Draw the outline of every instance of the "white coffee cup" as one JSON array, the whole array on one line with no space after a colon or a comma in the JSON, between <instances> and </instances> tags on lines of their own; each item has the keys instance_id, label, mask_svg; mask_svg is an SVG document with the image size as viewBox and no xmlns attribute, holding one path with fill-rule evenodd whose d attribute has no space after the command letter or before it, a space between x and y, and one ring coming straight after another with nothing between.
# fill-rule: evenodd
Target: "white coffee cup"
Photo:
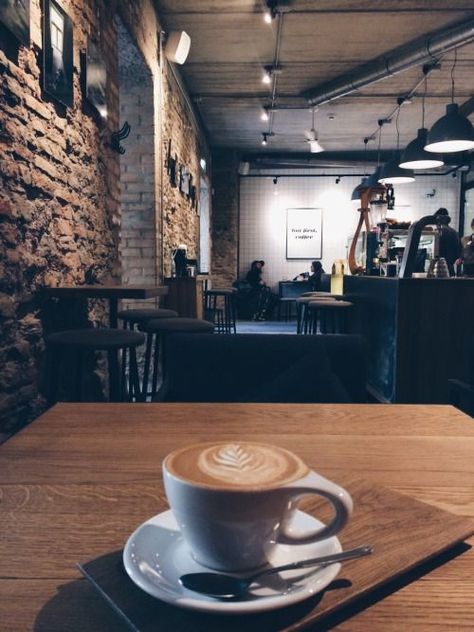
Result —
<instances>
[{"instance_id":1,"label":"white coffee cup","mask_svg":"<svg viewBox=\"0 0 474 632\"><path fill-rule=\"evenodd\" d=\"M217 442L191 445L174 451L166 457L163 463L164 484L167 498L183 537L193 556L199 563L214 569L226 571L240 571L255 568L271 561L273 551L278 544L307 544L328 538L339 532L347 522L353 507L352 499L346 490L309 469L298 456L280 447L246 441L242 442ZM316 494L324 497L332 503L335 515L328 526L310 532L294 533L288 527L298 500L307 494Z\"/></svg>"}]
</instances>

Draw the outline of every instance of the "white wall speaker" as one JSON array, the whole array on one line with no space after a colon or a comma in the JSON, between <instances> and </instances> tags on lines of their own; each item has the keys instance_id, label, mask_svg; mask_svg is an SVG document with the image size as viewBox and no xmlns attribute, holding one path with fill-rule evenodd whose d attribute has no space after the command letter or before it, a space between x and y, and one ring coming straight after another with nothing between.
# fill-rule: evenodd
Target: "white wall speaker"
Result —
<instances>
[{"instance_id":1,"label":"white wall speaker","mask_svg":"<svg viewBox=\"0 0 474 632\"><path fill-rule=\"evenodd\" d=\"M167 59L178 64L184 64L190 50L191 40L190 36L184 31L171 31L168 36L164 52Z\"/></svg>"}]
</instances>

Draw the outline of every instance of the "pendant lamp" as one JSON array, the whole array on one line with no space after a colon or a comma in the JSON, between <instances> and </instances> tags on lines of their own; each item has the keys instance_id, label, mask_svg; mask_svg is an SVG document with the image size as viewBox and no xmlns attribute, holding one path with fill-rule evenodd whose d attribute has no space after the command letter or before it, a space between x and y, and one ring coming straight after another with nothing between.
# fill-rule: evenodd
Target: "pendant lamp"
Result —
<instances>
[{"instance_id":1,"label":"pendant lamp","mask_svg":"<svg viewBox=\"0 0 474 632\"><path fill-rule=\"evenodd\" d=\"M425 150L429 152L449 153L468 150L474 148L474 128L470 121L459 113L459 106L455 103L451 103L447 105L446 114L435 123L428 134Z\"/></svg>"},{"instance_id":2,"label":"pendant lamp","mask_svg":"<svg viewBox=\"0 0 474 632\"><path fill-rule=\"evenodd\" d=\"M413 171L409 169L401 169L399 165L400 161L399 140L400 138L398 122L400 113L400 109L403 101L398 101L398 109L396 118L397 138L397 150L393 158L386 162L382 167L379 177L379 181L381 184L388 185L407 183L415 181L415 179Z\"/></svg>"},{"instance_id":3,"label":"pendant lamp","mask_svg":"<svg viewBox=\"0 0 474 632\"><path fill-rule=\"evenodd\" d=\"M398 151L397 154L383 165L379 177L379 182L384 185L391 184L399 184L413 182L415 179L413 171L409 169L401 169L399 165L400 160Z\"/></svg>"},{"instance_id":4,"label":"pendant lamp","mask_svg":"<svg viewBox=\"0 0 474 632\"><path fill-rule=\"evenodd\" d=\"M454 50L454 62L451 71L451 103L446 106L446 114L437 121L429 131L425 148L426 151L431 152L450 153L469 150L474 148L474 128L471 122L459 112L459 108L458 104L454 103L455 83L454 78L454 72L457 62L457 49Z\"/></svg>"},{"instance_id":5,"label":"pendant lamp","mask_svg":"<svg viewBox=\"0 0 474 632\"><path fill-rule=\"evenodd\" d=\"M367 175L366 177L361 178L361 181L354 189L351 196L351 202L355 204L359 204L360 202L360 190L368 187L367 183L368 179Z\"/></svg>"},{"instance_id":6,"label":"pendant lamp","mask_svg":"<svg viewBox=\"0 0 474 632\"><path fill-rule=\"evenodd\" d=\"M440 155L426 151L425 148L427 141L428 130L425 128L418 129L417 137L409 143L402 154L399 166L403 169L429 169L442 166L445 163Z\"/></svg>"}]
</instances>

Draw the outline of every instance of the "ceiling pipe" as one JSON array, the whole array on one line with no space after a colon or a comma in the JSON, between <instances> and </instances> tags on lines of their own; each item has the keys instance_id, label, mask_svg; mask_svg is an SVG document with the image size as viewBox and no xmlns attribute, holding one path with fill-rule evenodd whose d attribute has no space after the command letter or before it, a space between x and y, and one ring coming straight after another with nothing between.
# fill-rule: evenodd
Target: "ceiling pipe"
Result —
<instances>
[{"instance_id":1,"label":"ceiling pipe","mask_svg":"<svg viewBox=\"0 0 474 632\"><path fill-rule=\"evenodd\" d=\"M441 30L433 34L423 36L391 51L365 64L361 65L339 77L307 91L303 93L310 106L317 106L334 100L366 86L408 69L428 62L432 62L453 49L466 45L474 40L474 18Z\"/></svg>"}]
</instances>

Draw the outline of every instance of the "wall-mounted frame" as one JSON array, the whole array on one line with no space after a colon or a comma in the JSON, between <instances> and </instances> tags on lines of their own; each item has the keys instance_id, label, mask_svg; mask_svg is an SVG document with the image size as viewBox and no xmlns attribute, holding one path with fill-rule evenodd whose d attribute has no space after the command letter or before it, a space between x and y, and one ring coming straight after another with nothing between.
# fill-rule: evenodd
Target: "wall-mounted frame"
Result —
<instances>
[{"instance_id":1,"label":"wall-mounted frame","mask_svg":"<svg viewBox=\"0 0 474 632\"><path fill-rule=\"evenodd\" d=\"M86 57L86 96L89 102L92 104L103 119L107 119L107 108L106 93L107 73L106 66L100 46L90 39L88 41Z\"/></svg>"},{"instance_id":2,"label":"wall-mounted frame","mask_svg":"<svg viewBox=\"0 0 474 632\"><path fill-rule=\"evenodd\" d=\"M29 45L30 41L30 0L0 0L0 21L22 44Z\"/></svg>"},{"instance_id":3,"label":"wall-mounted frame","mask_svg":"<svg viewBox=\"0 0 474 632\"><path fill-rule=\"evenodd\" d=\"M73 27L72 20L54 0L44 0L43 23L43 87L46 92L64 105L73 106Z\"/></svg>"},{"instance_id":4,"label":"wall-mounted frame","mask_svg":"<svg viewBox=\"0 0 474 632\"><path fill-rule=\"evenodd\" d=\"M322 256L322 209L316 208L287 208L286 259L320 259Z\"/></svg>"}]
</instances>

